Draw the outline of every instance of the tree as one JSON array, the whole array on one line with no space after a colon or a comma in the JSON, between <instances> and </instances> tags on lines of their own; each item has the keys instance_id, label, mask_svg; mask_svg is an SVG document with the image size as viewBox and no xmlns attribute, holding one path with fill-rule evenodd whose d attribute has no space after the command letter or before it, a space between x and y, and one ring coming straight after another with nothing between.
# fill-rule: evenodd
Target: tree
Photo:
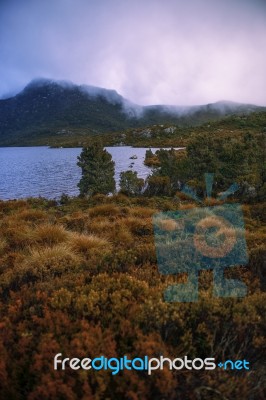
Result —
<instances>
[{"instance_id":1,"label":"tree","mask_svg":"<svg viewBox=\"0 0 266 400\"><path fill-rule=\"evenodd\" d=\"M215 184L214 191L225 190L233 183L237 182L242 191L251 186L258 187L262 186L262 177L261 173L263 162L263 155L262 144L259 143L259 138L253 137L248 131L240 136L232 136L228 135L220 137L215 135L211 135L207 133L203 133L191 138L190 142L187 147L187 155L189 163L194 167L191 170L191 178L201 181L204 173L211 172L215 174Z\"/></svg>"},{"instance_id":2,"label":"tree","mask_svg":"<svg viewBox=\"0 0 266 400\"><path fill-rule=\"evenodd\" d=\"M157 150L156 154L159 160L160 167L157 172L160 176L168 176L170 180L170 184L171 192L175 194L175 191L180 189L181 182L185 182L188 178L190 170L188 162L186 158L182 152L178 151L173 148L169 150L163 149Z\"/></svg>"},{"instance_id":3,"label":"tree","mask_svg":"<svg viewBox=\"0 0 266 400\"><path fill-rule=\"evenodd\" d=\"M154 156L157 161L157 166L154 162L152 175L147 179L148 186L147 187L146 194L153 195L160 195L169 196L175 194L177 190L180 190L182 183L186 182L189 176L190 171L190 167L185 153L178 150L178 151L173 148L169 150L163 149L157 150L155 156Z\"/></svg>"},{"instance_id":4,"label":"tree","mask_svg":"<svg viewBox=\"0 0 266 400\"><path fill-rule=\"evenodd\" d=\"M96 143L92 145L84 148L83 148L81 153L78 157L78 161L77 165L82 169L82 176L78 186L80 190L80 195L82 196L100 194L106 194L113 193L115 190L114 168L115 164L111 156L100 144Z\"/></svg>"},{"instance_id":5,"label":"tree","mask_svg":"<svg viewBox=\"0 0 266 400\"><path fill-rule=\"evenodd\" d=\"M170 196L171 192L171 186L170 179L168 176L150 175L147 179L147 187L145 193L146 195L151 196Z\"/></svg>"},{"instance_id":6,"label":"tree","mask_svg":"<svg viewBox=\"0 0 266 400\"><path fill-rule=\"evenodd\" d=\"M124 171L120 173L120 188L121 192L125 194L130 196L139 195L141 194L144 184L144 179L140 178L137 176L137 172L135 171L127 170L129 171Z\"/></svg>"}]
</instances>

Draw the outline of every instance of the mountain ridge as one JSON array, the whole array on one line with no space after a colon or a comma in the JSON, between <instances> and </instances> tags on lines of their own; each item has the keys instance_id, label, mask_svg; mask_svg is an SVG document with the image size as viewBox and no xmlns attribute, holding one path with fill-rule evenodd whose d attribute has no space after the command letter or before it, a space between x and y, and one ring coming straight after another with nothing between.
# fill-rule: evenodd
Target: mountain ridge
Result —
<instances>
[{"instance_id":1,"label":"mountain ridge","mask_svg":"<svg viewBox=\"0 0 266 400\"><path fill-rule=\"evenodd\" d=\"M49 143L49 139L57 135L78 135L82 136L123 131L127 129L167 123L182 126L195 126L208 121L218 119L227 115L238 114L246 114L256 111L264 111L266 108L249 104L241 104L228 101L221 101L204 105L187 106L161 105L142 106L134 103L120 95L117 91L88 85L77 85L68 81L57 81L43 78L39 78L32 81L21 91L14 96L0 100L0 146L29 145Z\"/></svg>"}]
</instances>

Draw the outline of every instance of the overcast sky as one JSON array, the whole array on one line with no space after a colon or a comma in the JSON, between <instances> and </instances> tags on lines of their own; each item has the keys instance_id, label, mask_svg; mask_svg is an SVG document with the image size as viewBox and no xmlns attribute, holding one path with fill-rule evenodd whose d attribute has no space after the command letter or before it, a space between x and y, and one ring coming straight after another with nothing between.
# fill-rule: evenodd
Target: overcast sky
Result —
<instances>
[{"instance_id":1,"label":"overcast sky","mask_svg":"<svg viewBox=\"0 0 266 400\"><path fill-rule=\"evenodd\" d=\"M0 96L14 93L20 90L31 80L37 77L69 80L79 84L88 84L117 90L123 96L139 104L170 104L185 105L202 104L223 100L266 105L266 0L66 0L0 0Z\"/></svg>"}]
</instances>

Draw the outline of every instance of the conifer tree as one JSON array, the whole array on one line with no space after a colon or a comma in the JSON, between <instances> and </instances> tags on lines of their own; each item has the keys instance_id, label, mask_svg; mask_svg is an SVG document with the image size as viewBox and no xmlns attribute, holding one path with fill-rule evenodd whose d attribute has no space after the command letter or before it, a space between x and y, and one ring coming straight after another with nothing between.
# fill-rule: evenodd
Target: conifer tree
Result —
<instances>
[{"instance_id":1,"label":"conifer tree","mask_svg":"<svg viewBox=\"0 0 266 400\"><path fill-rule=\"evenodd\" d=\"M80 192L80 196L88 196L96 194L106 194L113 193L115 190L114 168L115 164L110 153L109 153L98 143L93 144L93 145L83 148L81 153L78 157L78 161L77 165L82 169L82 176L80 181L78 185Z\"/></svg>"},{"instance_id":2,"label":"conifer tree","mask_svg":"<svg viewBox=\"0 0 266 400\"><path fill-rule=\"evenodd\" d=\"M125 194L129 196L133 196L140 195L142 191L144 184L144 179L138 177L137 172L135 171L127 170L129 171L124 171L120 173L120 191Z\"/></svg>"}]
</instances>

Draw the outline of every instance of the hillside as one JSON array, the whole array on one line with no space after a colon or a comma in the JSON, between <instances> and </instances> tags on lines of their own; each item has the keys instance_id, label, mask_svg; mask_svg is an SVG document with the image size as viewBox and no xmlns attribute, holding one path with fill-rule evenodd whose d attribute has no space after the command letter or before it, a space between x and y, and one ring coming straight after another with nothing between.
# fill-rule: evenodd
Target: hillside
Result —
<instances>
[{"instance_id":1,"label":"hillside","mask_svg":"<svg viewBox=\"0 0 266 400\"><path fill-rule=\"evenodd\" d=\"M157 105L153 106L139 106L125 99L115 91L84 85L79 86L68 82L54 81L43 79L33 81L14 97L0 100L0 146L43 145L64 145L68 143L79 145L93 136L105 133L121 132L130 129L137 129L153 125L172 124L182 127L194 126L234 114L241 115L256 111L265 111L265 108L251 105L246 105L229 102L221 102L200 106L186 107Z\"/></svg>"},{"instance_id":2,"label":"hillside","mask_svg":"<svg viewBox=\"0 0 266 400\"><path fill-rule=\"evenodd\" d=\"M118 132L108 133L100 133L96 135L86 135L80 136L76 135L62 136L57 135L53 137L49 138L48 144L52 147L78 147L90 145L92 142L99 141L106 146L122 146L145 147L174 147L187 146L192 137L201 135L205 133L209 135L222 138L233 137L237 138L242 136L246 133L250 133L254 138L259 136L261 140L265 137L266 127L266 110L259 112L253 112L248 114L232 115L227 115L212 121L212 120L192 126L182 126L175 124L168 123L162 124L155 124L142 127L129 128Z\"/></svg>"}]
</instances>

